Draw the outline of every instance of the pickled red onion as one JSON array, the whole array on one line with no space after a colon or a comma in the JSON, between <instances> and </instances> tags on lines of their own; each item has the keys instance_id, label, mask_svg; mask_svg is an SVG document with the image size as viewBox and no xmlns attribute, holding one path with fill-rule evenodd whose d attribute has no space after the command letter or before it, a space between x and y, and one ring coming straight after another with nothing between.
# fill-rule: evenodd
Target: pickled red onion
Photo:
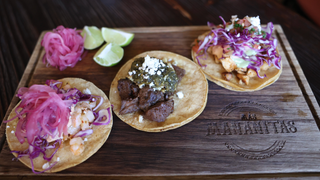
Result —
<instances>
[{"instance_id":1,"label":"pickled red onion","mask_svg":"<svg viewBox=\"0 0 320 180\"><path fill-rule=\"evenodd\" d=\"M63 94L57 94L55 90L48 86L44 85L33 85L29 88L22 88L18 90L18 95L21 101L16 110L22 108L21 112L17 112L17 116L5 122L7 122L16 118L19 117L19 121L17 125L17 128L15 133L20 143L24 143L26 137L29 144L33 143L35 137L39 135L45 135L47 134L54 138L58 133L60 137L63 133L67 134L67 126L69 118L70 112L69 107L73 104L73 100L63 100Z\"/></svg>"},{"instance_id":2,"label":"pickled red onion","mask_svg":"<svg viewBox=\"0 0 320 180\"><path fill-rule=\"evenodd\" d=\"M59 26L51 32L47 32L44 37L41 43L45 50L45 53L43 57L44 64L47 60L47 65L50 65L60 69L60 71L64 70L68 67L74 67L77 62L81 60L81 55L84 50L84 40L83 38L76 29L64 28L63 26Z\"/></svg>"}]
</instances>

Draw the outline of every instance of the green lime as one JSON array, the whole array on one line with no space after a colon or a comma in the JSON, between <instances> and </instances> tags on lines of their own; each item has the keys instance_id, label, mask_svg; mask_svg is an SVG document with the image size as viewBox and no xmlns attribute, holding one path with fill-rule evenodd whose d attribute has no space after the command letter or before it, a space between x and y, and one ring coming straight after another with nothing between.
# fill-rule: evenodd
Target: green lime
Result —
<instances>
[{"instance_id":1,"label":"green lime","mask_svg":"<svg viewBox=\"0 0 320 180\"><path fill-rule=\"evenodd\" d=\"M84 48L88 50L91 50L96 48L100 46L104 41L104 40L101 33L100 29L94 26L85 26L82 31L81 34L85 39L84 44Z\"/></svg>"},{"instance_id":2,"label":"green lime","mask_svg":"<svg viewBox=\"0 0 320 180\"><path fill-rule=\"evenodd\" d=\"M122 47L126 46L130 44L134 37L134 34L126 32L113 29L103 27L101 30L102 34L102 35L104 39L107 43L112 43L117 44Z\"/></svg>"},{"instance_id":3,"label":"green lime","mask_svg":"<svg viewBox=\"0 0 320 180\"><path fill-rule=\"evenodd\" d=\"M101 47L98 51L94 56L93 58L95 62L102 66L104 66L108 67L116 65L119 61L120 62L123 57L124 52L123 48L118 45L112 43L108 43Z\"/></svg>"}]
</instances>

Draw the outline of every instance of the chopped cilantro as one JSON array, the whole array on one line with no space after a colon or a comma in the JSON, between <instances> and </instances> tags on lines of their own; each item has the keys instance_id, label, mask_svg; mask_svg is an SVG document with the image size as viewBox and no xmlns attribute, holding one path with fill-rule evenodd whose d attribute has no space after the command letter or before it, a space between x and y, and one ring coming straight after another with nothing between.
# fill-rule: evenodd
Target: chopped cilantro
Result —
<instances>
[{"instance_id":1,"label":"chopped cilantro","mask_svg":"<svg viewBox=\"0 0 320 180\"><path fill-rule=\"evenodd\" d=\"M234 27L238 28L239 26L241 29L242 25L240 24L235 23L234 26Z\"/></svg>"},{"instance_id":2,"label":"chopped cilantro","mask_svg":"<svg viewBox=\"0 0 320 180\"><path fill-rule=\"evenodd\" d=\"M230 47L226 49L228 50L232 49L230 48Z\"/></svg>"},{"instance_id":3,"label":"chopped cilantro","mask_svg":"<svg viewBox=\"0 0 320 180\"><path fill-rule=\"evenodd\" d=\"M254 27L253 29L252 27L249 31L249 33L254 33L255 31Z\"/></svg>"},{"instance_id":4,"label":"chopped cilantro","mask_svg":"<svg viewBox=\"0 0 320 180\"><path fill-rule=\"evenodd\" d=\"M240 30L243 30L244 28L241 24L235 23L234 26L236 28L240 28Z\"/></svg>"},{"instance_id":5,"label":"chopped cilantro","mask_svg":"<svg viewBox=\"0 0 320 180\"><path fill-rule=\"evenodd\" d=\"M262 35L263 33L263 38L266 38L266 34L267 35L265 31L261 31Z\"/></svg>"}]
</instances>

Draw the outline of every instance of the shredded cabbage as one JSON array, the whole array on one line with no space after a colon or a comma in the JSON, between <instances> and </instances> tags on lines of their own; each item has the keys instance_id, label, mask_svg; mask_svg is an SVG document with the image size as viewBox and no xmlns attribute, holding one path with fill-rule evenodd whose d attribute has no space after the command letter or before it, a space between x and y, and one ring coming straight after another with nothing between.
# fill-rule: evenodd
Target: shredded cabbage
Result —
<instances>
[{"instance_id":1,"label":"shredded cabbage","mask_svg":"<svg viewBox=\"0 0 320 180\"><path fill-rule=\"evenodd\" d=\"M44 64L47 60L47 65L50 65L60 69L60 71L64 70L68 67L74 67L77 62L81 60L81 55L84 51L84 40L83 38L76 29L64 28L63 26L59 26L51 32L47 32L42 40L41 44L44 48L46 53L43 57Z\"/></svg>"},{"instance_id":2,"label":"shredded cabbage","mask_svg":"<svg viewBox=\"0 0 320 180\"><path fill-rule=\"evenodd\" d=\"M223 21L223 25L216 26L208 22L208 27L212 28L209 34L203 40L199 42L199 47L197 53L206 52L202 54L197 56L196 58L200 66L204 66L199 62L199 57L206 55L207 49L211 46L221 45L223 47L228 46L233 51L232 55L237 56L245 60L250 62L248 68L255 70L259 78L263 78L267 75L260 76L258 72L263 64L263 61L267 62L269 66L272 64L278 69L282 68L281 67L281 58L276 49L277 45L277 39L271 35L274 28L272 22L269 22L266 27L262 28L261 27L262 31L258 31L254 29L246 29L242 27L235 28L231 31L228 29L226 29L226 23L220 15L220 19ZM249 49L255 51L254 55L249 56L245 53ZM252 47L257 44L262 48L258 49Z\"/></svg>"}]
</instances>

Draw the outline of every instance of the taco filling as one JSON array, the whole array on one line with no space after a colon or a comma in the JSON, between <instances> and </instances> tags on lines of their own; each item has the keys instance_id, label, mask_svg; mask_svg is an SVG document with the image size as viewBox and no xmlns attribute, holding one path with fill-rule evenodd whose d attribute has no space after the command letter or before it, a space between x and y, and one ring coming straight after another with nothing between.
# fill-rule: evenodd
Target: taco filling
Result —
<instances>
[{"instance_id":1,"label":"taco filling","mask_svg":"<svg viewBox=\"0 0 320 180\"><path fill-rule=\"evenodd\" d=\"M163 59L163 60L148 56L144 57L140 57L135 59L131 65L131 67L125 79L120 79L117 86L121 100L121 108L119 114L122 115L139 111L141 111L144 118L152 121L161 122L165 121L168 116L174 111L174 101L172 98L178 85L185 73L185 70L179 67L174 65L172 60Z\"/></svg>"},{"instance_id":2,"label":"taco filling","mask_svg":"<svg viewBox=\"0 0 320 180\"><path fill-rule=\"evenodd\" d=\"M211 23L208 23L209 27L212 28L210 32L201 35L194 41L192 51L196 53L195 60L196 58L198 64L204 69L206 69L206 65L201 64L200 59L206 59L210 56L213 56L213 59L216 64L221 64L224 70L221 75L225 81L228 81L235 77L239 79L238 83L241 84L250 85L250 80L253 78L258 77L262 79L267 77L266 74L260 74L261 71L268 71L270 67L274 67L280 70L281 68L281 58L276 48L277 46L277 39L272 36L273 29L273 25L270 21L265 29L260 26L260 21L259 16L255 17L249 17L247 16L240 20L235 14L227 24L222 17L223 25L218 25L216 26Z\"/></svg>"},{"instance_id":3,"label":"taco filling","mask_svg":"<svg viewBox=\"0 0 320 180\"><path fill-rule=\"evenodd\" d=\"M29 147L21 152L13 149L12 153L17 153L17 159L25 156L29 157L33 172L39 174L34 169L34 165L33 160L43 154L43 159L48 161L42 165L43 172L51 169L61 159L57 158L55 162L50 161L60 148L64 146L63 143L68 143L73 156L81 156L84 150L87 139L94 132L93 127L99 125L109 125L111 117L111 108L97 110L104 102L104 97L92 95L88 88L82 92L76 88L72 88L66 83L63 87L61 82L53 80L48 80L45 85L33 85L29 88L20 88L18 92L18 97L22 100L15 110L17 115L7 121L9 122L18 118L18 122L16 126L15 135L22 145L26 139ZM51 150L49 154L47 150Z\"/></svg>"}]
</instances>

